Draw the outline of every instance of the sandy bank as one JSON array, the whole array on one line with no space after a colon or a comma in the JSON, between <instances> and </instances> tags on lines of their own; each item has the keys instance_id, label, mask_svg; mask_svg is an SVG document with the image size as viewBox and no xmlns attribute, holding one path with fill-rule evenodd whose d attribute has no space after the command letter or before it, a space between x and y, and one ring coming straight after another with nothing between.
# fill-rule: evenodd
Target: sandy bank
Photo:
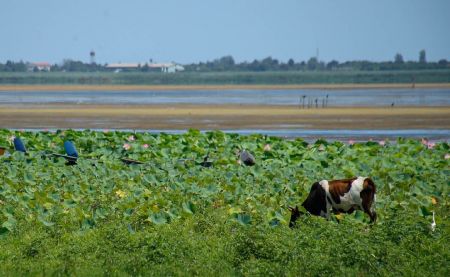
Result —
<instances>
[{"instance_id":1,"label":"sandy bank","mask_svg":"<svg viewBox=\"0 0 450 277\"><path fill-rule=\"evenodd\" d=\"M300 109L294 106L220 105L135 105L131 106L121 105L91 105L48 104L44 105L0 105L0 127L7 128L83 128L148 129L184 129L188 128L209 129L450 129L450 107L415 107L381 108L352 107L317 109Z\"/></svg>"}]
</instances>

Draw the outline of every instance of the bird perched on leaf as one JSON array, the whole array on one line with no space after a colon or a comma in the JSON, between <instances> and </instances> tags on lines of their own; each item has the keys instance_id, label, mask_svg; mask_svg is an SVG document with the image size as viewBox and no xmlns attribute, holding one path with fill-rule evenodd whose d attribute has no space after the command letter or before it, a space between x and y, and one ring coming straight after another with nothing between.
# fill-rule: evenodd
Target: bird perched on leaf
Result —
<instances>
[{"instance_id":1,"label":"bird perched on leaf","mask_svg":"<svg viewBox=\"0 0 450 277\"><path fill-rule=\"evenodd\" d=\"M213 162L209 160L209 153L207 153L207 154L204 158L202 162L198 164L204 167L211 167L213 164Z\"/></svg>"},{"instance_id":2,"label":"bird perched on leaf","mask_svg":"<svg viewBox=\"0 0 450 277\"><path fill-rule=\"evenodd\" d=\"M64 143L64 147L66 154L67 155L65 155L54 153L49 154L49 155L57 157L61 157L67 160L66 165L76 165L78 157L78 153L74 145L71 141L65 141Z\"/></svg>"},{"instance_id":3,"label":"bird perched on leaf","mask_svg":"<svg viewBox=\"0 0 450 277\"><path fill-rule=\"evenodd\" d=\"M78 158L78 153L74 145L71 141L65 141L64 144L64 148L67 155L67 157L65 157L68 165L75 165Z\"/></svg>"},{"instance_id":4,"label":"bird perched on leaf","mask_svg":"<svg viewBox=\"0 0 450 277\"><path fill-rule=\"evenodd\" d=\"M25 146L23 142L19 137L15 137L13 141L15 150L21 152L25 153L27 152Z\"/></svg>"}]
</instances>

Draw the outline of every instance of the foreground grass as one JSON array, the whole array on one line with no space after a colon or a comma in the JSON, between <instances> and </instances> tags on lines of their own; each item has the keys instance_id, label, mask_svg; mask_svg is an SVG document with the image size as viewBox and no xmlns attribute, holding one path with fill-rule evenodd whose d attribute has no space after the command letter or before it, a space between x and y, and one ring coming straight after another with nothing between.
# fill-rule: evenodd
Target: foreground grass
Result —
<instances>
[{"instance_id":1,"label":"foreground grass","mask_svg":"<svg viewBox=\"0 0 450 277\"><path fill-rule=\"evenodd\" d=\"M368 275L415 276L427 276L432 272L434 276L449 276L449 258L450 260L448 222L438 222L438 228L434 233L430 231L429 223L423 219L406 214L392 213L383 219L383 223L371 226L348 219L339 224L314 217L306 217L299 221L297 227L292 230L285 226L271 227L266 225L244 226L227 219L226 215L216 211L164 225L146 227L136 231L117 220L104 223L94 230L69 230L59 226L48 228L24 225L14 234L0 240L0 275L54 275L97 276L150 275L171 276L175 275L230 276L242 275L279 276L364 276Z\"/></svg>"},{"instance_id":2,"label":"foreground grass","mask_svg":"<svg viewBox=\"0 0 450 277\"><path fill-rule=\"evenodd\" d=\"M290 140L259 135L242 136L220 132L202 133L195 129L181 135L120 132L66 131L48 132L28 132L0 130L0 142L12 155L0 157L0 276L121 276L132 275L179 276L188 275L211 276L386 276L449 276L450 242L449 168L450 156L448 143L399 139L395 142L373 142L348 144L319 140L311 145L300 139ZM377 223L372 226L361 212L343 216L338 225L334 216L330 222L318 217L304 216L293 230L288 228L289 217L288 206L299 205L306 197L313 181L359 176L372 176L377 186ZM72 140L78 148L80 158L75 166L66 166L63 159L43 155L43 151L61 153L63 141ZM244 148L258 157L256 166L248 167L236 163L236 150ZM13 150L10 140L12 135L20 136L28 148L28 155ZM147 162L142 165L129 165L121 163L120 156ZM214 162L212 167L206 168L199 165L207 153ZM437 230L431 231L432 211L436 218Z\"/></svg>"}]
</instances>

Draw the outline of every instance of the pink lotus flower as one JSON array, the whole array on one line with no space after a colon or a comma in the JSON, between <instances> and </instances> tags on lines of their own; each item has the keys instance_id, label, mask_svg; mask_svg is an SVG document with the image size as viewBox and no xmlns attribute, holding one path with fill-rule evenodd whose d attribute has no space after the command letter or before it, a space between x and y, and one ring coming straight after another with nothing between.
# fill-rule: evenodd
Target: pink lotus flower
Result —
<instances>
[{"instance_id":1,"label":"pink lotus flower","mask_svg":"<svg viewBox=\"0 0 450 277\"><path fill-rule=\"evenodd\" d=\"M384 141L379 141L379 145L381 146L385 146L386 142Z\"/></svg>"},{"instance_id":2,"label":"pink lotus flower","mask_svg":"<svg viewBox=\"0 0 450 277\"><path fill-rule=\"evenodd\" d=\"M131 148L131 145L127 143L126 142L123 146L123 149L128 150Z\"/></svg>"},{"instance_id":3,"label":"pink lotus flower","mask_svg":"<svg viewBox=\"0 0 450 277\"><path fill-rule=\"evenodd\" d=\"M427 145L428 149L433 149L434 148L436 144L435 143L429 142Z\"/></svg>"},{"instance_id":4,"label":"pink lotus flower","mask_svg":"<svg viewBox=\"0 0 450 277\"><path fill-rule=\"evenodd\" d=\"M446 159L450 159L450 154L447 154L443 157Z\"/></svg>"},{"instance_id":5,"label":"pink lotus flower","mask_svg":"<svg viewBox=\"0 0 450 277\"><path fill-rule=\"evenodd\" d=\"M421 141L422 144L424 145L428 145L428 140L426 138L422 138Z\"/></svg>"},{"instance_id":6,"label":"pink lotus flower","mask_svg":"<svg viewBox=\"0 0 450 277\"><path fill-rule=\"evenodd\" d=\"M127 137L128 141L131 141L129 142L135 141L135 137L132 135L131 134L128 138Z\"/></svg>"},{"instance_id":7,"label":"pink lotus flower","mask_svg":"<svg viewBox=\"0 0 450 277\"><path fill-rule=\"evenodd\" d=\"M263 150L267 152L270 151L271 151L271 147L270 144L266 144L263 149Z\"/></svg>"},{"instance_id":8,"label":"pink lotus flower","mask_svg":"<svg viewBox=\"0 0 450 277\"><path fill-rule=\"evenodd\" d=\"M348 143L350 145L352 145L356 142L353 140L349 140Z\"/></svg>"},{"instance_id":9,"label":"pink lotus flower","mask_svg":"<svg viewBox=\"0 0 450 277\"><path fill-rule=\"evenodd\" d=\"M146 149L150 146L148 144L144 144L143 147L144 148Z\"/></svg>"}]
</instances>

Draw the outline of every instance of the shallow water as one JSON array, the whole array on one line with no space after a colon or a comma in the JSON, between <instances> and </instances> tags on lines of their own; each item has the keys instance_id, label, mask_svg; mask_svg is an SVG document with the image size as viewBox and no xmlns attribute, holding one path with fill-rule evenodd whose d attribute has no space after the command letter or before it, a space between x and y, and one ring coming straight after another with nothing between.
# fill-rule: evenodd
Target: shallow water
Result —
<instances>
[{"instance_id":1,"label":"shallow water","mask_svg":"<svg viewBox=\"0 0 450 277\"><path fill-rule=\"evenodd\" d=\"M226 133L234 133L242 135L260 134L264 135L281 137L286 138L301 138L307 141L311 142L321 138L332 141L342 141L346 142L351 140L356 141L364 141L373 140L377 141L382 140L395 140L400 137L412 139L417 139L426 138L431 141L450 141L450 130L432 129L415 129L393 130L322 130L300 129L280 129L276 130L258 129L237 129L233 130L221 130ZM182 134L188 131L186 130L176 130L172 129L166 130L151 130L109 129L108 131L146 132L153 133ZM42 131L43 129L19 129L26 131ZM44 129L52 132L56 131L56 129ZM96 131L105 131L102 129L89 129ZM203 133L211 130L202 130ZM84 130L82 129L74 129L77 130Z\"/></svg>"},{"instance_id":2,"label":"shallow water","mask_svg":"<svg viewBox=\"0 0 450 277\"><path fill-rule=\"evenodd\" d=\"M288 105L307 106L309 101L313 107L316 99L319 107L325 105L330 107L343 106L390 106L394 103L394 106L450 106L450 89L370 89L362 90L356 89L354 90L250 90L174 91L50 91L29 92L25 91L10 91L0 92L0 104L30 104L63 103L86 104L192 104L246 104L269 105Z\"/></svg>"}]
</instances>

